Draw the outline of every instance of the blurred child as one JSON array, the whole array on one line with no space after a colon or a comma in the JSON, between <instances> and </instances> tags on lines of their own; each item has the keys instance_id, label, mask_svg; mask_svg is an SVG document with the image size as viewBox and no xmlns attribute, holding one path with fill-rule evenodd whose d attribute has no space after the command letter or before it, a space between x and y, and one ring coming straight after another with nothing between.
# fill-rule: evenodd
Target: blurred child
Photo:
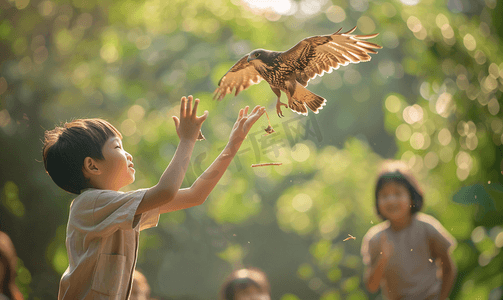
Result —
<instances>
[{"instance_id":1,"label":"blurred child","mask_svg":"<svg viewBox=\"0 0 503 300\"><path fill-rule=\"evenodd\" d=\"M56 184L68 192L79 194L71 204L67 229L66 243L69 265L61 278L58 299L129 299L137 255L140 230L156 226L160 214L187 208L202 204L220 179L252 126L266 110L257 105L248 116L248 107L240 110L237 120L232 129L228 143L222 152L211 165L193 184L190 188L180 189L202 124L208 115L207 110L201 117L197 117L198 98L192 106L193 97L181 98L180 118L173 117L176 129L180 142L170 163L155 186L125 193L117 191L135 181L135 172L132 156L123 149L121 133L107 121L96 119L88 119L76 120L46 132L43 153L43 159L46 170Z\"/></svg>"},{"instance_id":2,"label":"blurred child","mask_svg":"<svg viewBox=\"0 0 503 300\"><path fill-rule=\"evenodd\" d=\"M249 268L233 271L227 278L221 289L221 300L270 300L270 286L266 274L262 271L256 268Z\"/></svg>"},{"instance_id":3,"label":"blurred child","mask_svg":"<svg viewBox=\"0 0 503 300\"><path fill-rule=\"evenodd\" d=\"M423 195L414 177L409 173L404 164L398 161L386 162L377 180L375 191L375 202L377 214L385 221L371 228L363 238L361 251L366 268L364 278L368 290L374 293L381 287L384 295L389 299L439 299L443 300L449 296L456 274L456 267L451 257L451 250L456 246L456 241L434 217L419 212L423 205ZM436 275L441 272L441 276Z\"/></svg>"},{"instance_id":4,"label":"blurred child","mask_svg":"<svg viewBox=\"0 0 503 300\"><path fill-rule=\"evenodd\" d=\"M16 276L17 255L13 244L11 240L8 235L0 231L0 300L22 300L23 297L17 286L15 282Z\"/></svg>"}]
</instances>

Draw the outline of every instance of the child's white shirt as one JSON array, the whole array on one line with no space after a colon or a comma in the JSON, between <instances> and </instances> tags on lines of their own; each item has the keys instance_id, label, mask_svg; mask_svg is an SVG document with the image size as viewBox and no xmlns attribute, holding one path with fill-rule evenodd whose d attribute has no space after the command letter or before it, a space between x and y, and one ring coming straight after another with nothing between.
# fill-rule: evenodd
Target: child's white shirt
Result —
<instances>
[{"instance_id":1,"label":"child's white shirt","mask_svg":"<svg viewBox=\"0 0 503 300\"><path fill-rule=\"evenodd\" d=\"M146 191L145 189L125 193L108 190L86 189L72 201L67 228L66 242L69 264L60 281L58 299L128 299L131 291L131 286L138 253L139 232L144 229L156 227L159 219L159 209L152 210L135 217L136 210L143 198Z\"/></svg>"}]
</instances>

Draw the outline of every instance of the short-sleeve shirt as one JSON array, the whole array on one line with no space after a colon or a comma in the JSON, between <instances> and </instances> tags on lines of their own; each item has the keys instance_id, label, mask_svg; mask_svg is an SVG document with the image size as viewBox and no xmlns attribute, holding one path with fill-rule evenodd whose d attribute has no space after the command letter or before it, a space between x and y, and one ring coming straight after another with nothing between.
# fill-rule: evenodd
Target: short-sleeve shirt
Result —
<instances>
[{"instance_id":1,"label":"short-sleeve shirt","mask_svg":"<svg viewBox=\"0 0 503 300\"><path fill-rule=\"evenodd\" d=\"M134 269L136 264L139 238L139 234L141 230L157 226L159 215L159 209L155 209L136 216L135 215L137 208L144 196L146 190L139 190L125 193L107 190L93 189L86 189L72 201L67 227L66 244L69 264L60 281L58 299L129 299Z\"/></svg>"},{"instance_id":2,"label":"short-sleeve shirt","mask_svg":"<svg viewBox=\"0 0 503 300\"><path fill-rule=\"evenodd\" d=\"M361 252L364 264L368 267L373 266L379 258L381 249L380 242L381 234L385 232L389 241L394 244L394 250L388 261L381 284L381 288L385 296L390 299L438 299L441 288L441 279L437 277L437 266L429 243L436 243L441 250L449 251L456 246L456 240L434 217L421 213L416 213L412 218L411 225L399 231L392 230L388 221L383 222L371 228L363 238Z\"/></svg>"}]
</instances>

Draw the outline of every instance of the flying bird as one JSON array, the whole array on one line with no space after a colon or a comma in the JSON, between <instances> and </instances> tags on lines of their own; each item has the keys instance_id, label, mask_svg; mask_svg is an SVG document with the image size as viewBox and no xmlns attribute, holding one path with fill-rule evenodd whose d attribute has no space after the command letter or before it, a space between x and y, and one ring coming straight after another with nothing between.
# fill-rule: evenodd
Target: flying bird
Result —
<instances>
[{"instance_id":1,"label":"flying bird","mask_svg":"<svg viewBox=\"0 0 503 300\"><path fill-rule=\"evenodd\" d=\"M380 50L381 46L363 40L376 37L379 33L368 35L352 35L357 26L344 33L340 33L341 29L330 35L316 36L305 38L287 51L281 52L257 49L246 55L233 65L220 80L214 94L214 99L222 100L226 95L235 91L235 96L244 89L263 80L267 81L277 97L276 109L278 116L282 117L281 105L287 107L300 114L307 115L307 107L316 114L326 103L326 99L313 93L306 88L309 80L317 76L322 76L325 72L330 73L341 65L345 66L351 63L358 63L362 61L368 61L372 58L368 53L376 54L375 48ZM281 91L285 93L288 99L288 105L280 101Z\"/></svg>"}]
</instances>

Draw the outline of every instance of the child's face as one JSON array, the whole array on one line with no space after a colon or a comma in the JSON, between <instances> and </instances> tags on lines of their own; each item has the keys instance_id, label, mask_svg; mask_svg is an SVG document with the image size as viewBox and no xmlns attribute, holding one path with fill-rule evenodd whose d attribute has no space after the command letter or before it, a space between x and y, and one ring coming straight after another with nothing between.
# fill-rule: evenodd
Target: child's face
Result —
<instances>
[{"instance_id":1,"label":"child's face","mask_svg":"<svg viewBox=\"0 0 503 300\"><path fill-rule=\"evenodd\" d=\"M121 188L134 182L135 178L135 170L132 163L133 157L123 149L121 139L118 137L111 137L104 145L102 151L104 158L105 159L98 162L102 173L101 179L106 188L112 190L118 190Z\"/></svg>"},{"instance_id":2,"label":"child's face","mask_svg":"<svg viewBox=\"0 0 503 300\"><path fill-rule=\"evenodd\" d=\"M392 222L395 221L400 221L406 218L410 217L411 211L410 213L412 202L410 194L408 190L403 184L391 181L384 184L378 193L378 204L379 210L383 217L384 217Z\"/></svg>"}]
</instances>

